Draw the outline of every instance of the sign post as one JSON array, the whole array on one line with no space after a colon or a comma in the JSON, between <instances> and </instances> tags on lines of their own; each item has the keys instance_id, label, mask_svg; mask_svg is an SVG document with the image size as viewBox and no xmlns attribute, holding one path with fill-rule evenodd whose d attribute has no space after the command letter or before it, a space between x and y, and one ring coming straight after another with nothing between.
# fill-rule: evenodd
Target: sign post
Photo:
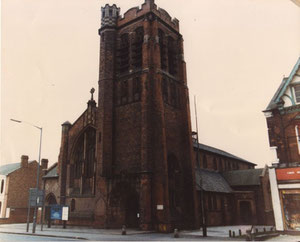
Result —
<instances>
[{"instance_id":1,"label":"sign post","mask_svg":"<svg viewBox=\"0 0 300 242\"><path fill-rule=\"evenodd\" d=\"M29 191L28 208L27 221L27 225L26 232L30 231L29 230L30 212L31 207L35 208L36 209L38 207L43 207L44 201L44 190L37 190L37 188L30 188Z\"/></svg>"}]
</instances>

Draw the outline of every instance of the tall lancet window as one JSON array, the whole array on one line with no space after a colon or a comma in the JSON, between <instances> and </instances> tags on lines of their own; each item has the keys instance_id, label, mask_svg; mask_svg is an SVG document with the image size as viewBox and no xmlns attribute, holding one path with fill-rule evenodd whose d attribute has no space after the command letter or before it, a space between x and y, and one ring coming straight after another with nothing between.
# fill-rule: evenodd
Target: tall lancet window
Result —
<instances>
[{"instance_id":1,"label":"tall lancet window","mask_svg":"<svg viewBox=\"0 0 300 242\"><path fill-rule=\"evenodd\" d=\"M168 59L169 73L172 75L176 75L177 71L177 53L176 44L175 40L171 37L168 37Z\"/></svg>"},{"instance_id":2,"label":"tall lancet window","mask_svg":"<svg viewBox=\"0 0 300 242\"><path fill-rule=\"evenodd\" d=\"M142 51L144 39L144 31L143 27L138 27L135 31L135 40L133 44L132 51L133 64L134 68L141 68L143 63L143 58Z\"/></svg>"},{"instance_id":3,"label":"tall lancet window","mask_svg":"<svg viewBox=\"0 0 300 242\"><path fill-rule=\"evenodd\" d=\"M121 73L125 73L129 71L129 37L127 33L121 35L120 40L120 47L118 51L118 58L119 72Z\"/></svg>"},{"instance_id":4,"label":"tall lancet window","mask_svg":"<svg viewBox=\"0 0 300 242\"><path fill-rule=\"evenodd\" d=\"M164 32L160 29L158 31L159 42L160 52L161 68L162 70L166 70L167 66L166 59L167 61L166 54L166 49L165 40L165 36Z\"/></svg>"}]
</instances>

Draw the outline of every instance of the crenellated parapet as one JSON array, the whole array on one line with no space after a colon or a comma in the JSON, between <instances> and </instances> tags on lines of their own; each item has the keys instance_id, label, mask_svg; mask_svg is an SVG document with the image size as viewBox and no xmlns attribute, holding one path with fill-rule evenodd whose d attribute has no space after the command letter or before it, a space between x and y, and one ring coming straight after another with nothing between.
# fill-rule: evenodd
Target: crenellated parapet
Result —
<instances>
[{"instance_id":1,"label":"crenellated parapet","mask_svg":"<svg viewBox=\"0 0 300 242\"><path fill-rule=\"evenodd\" d=\"M154 2L154 0L145 0L144 5L143 3L141 7L134 7L125 12L124 15L119 17L117 25L120 27L130 22L135 19L140 17L150 12L154 13L154 14L179 33L179 23L178 19L174 18L171 17L166 10L157 7L157 6Z\"/></svg>"},{"instance_id":2,"label":"crenellated parapet","mask_svg":"<svg viewBox=\"0 0 300 242\"><path fill-rule=\"evenodd\" d=\"M101 21L101 27L107 27L105 26L111 27L115 27L117 24L117 20L119 16L120 11L120 7L119 9L114 3L111 7L109 4L106 4L104 8L103 6L101 9L102 16Z\"/></svg>"}]
</instances>

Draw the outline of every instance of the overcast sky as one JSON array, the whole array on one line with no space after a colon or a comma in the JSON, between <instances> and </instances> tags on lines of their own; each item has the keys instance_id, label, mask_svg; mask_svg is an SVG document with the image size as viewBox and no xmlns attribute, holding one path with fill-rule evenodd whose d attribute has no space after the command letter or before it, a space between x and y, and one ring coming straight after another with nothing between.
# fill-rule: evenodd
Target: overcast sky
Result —
<instances>
[{"instance_id":1,"label":"overcast sky","mask_svg":"<svg viewBox=\"0 0 300 242\"><path fill-rule=\"evenodd\" d=\"M300 54L300 8L291 1L285 0L155 0L158 6L168 11L170 15L180 20L180 29L184 39L185 57L187 64L187 74L190 93L193 129L195 126L193 104L193 96L197 95L197 106L200 142L226 151L255 163L260 167L271 163L266 122L262 112L268 104L284 76L289 75ZM1 164L19 162L21 155L28 154L30 160L38 159L39 137L39 130L26 124L12 123L9 118L23 120L43 128L42 158L49 158L50 165L58 160L61 136L61 124L67 120L73 123L86 108L92 86L97 89L99 62L99 37L97 33L100 23L100 8L107 3L116 3L123 14L127 9L143 4L143 0L26 0L2 0L2 71L1 94Z\"/></svg>"}]
</instances>

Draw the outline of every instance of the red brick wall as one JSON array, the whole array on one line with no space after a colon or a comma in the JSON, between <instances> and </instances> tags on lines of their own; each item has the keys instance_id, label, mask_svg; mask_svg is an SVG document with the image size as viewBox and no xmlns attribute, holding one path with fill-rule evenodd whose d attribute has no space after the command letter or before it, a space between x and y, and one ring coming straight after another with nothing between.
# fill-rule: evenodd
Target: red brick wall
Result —
<instances>
[{"instance_id":1,"label":"red brick wall","mask_svg":"<svg viewBox=\"0 0 300 242\"><path fill-rule=\"evenodd\" d=\"M286 108L282 111L274 110L272 112L273 116L267 118L267 122L269 138L269 142L271 147L276 146L277 148L277 155L280 162L289 163L298 162L300 161L300 157L295 129L295 126L298 125L298 130L300 135L300 121L297 117L300 113L297 108L292 107Z\"/></svg>"},{"instance_id":2,"label":"red brick wall","mask_svg":"<svg viewBox=\"0 0 300 242\"><path fill-rule=\"evenodd\" d=\"M222 171L237 170L250 169L254 169L254 164L249 163L245 162L235 159L219 155L214 153L208 152L204 150L200 150L198 153L196 149L194 149L195 157L196 161L194 162L201 168L204 168L204 155L206 158L207 164L207 168L204 169L214 170L222 172ZM197 164L198 163L197 156L199 153L199 163L201 164ZM215 168L215 164L216 162L216 166Z\"/></svg>"},{"instance_id":3,"label":"red brick wall","mask_svg":"<svg viewBox=\"0 0 300 242\"><path fill-rule=\"evenodd\" d=\"M29 188L35 188L36 186L37 163L35 161L28 164L28 167L22 167L9 175L8 193L7 198L7 207L14 208L27 208L28 204ZM40 189L42 188L42 179L41 181L42 173L42 169L40 169L40 177L39 181Z\"/></svg>"}]
</instances>

